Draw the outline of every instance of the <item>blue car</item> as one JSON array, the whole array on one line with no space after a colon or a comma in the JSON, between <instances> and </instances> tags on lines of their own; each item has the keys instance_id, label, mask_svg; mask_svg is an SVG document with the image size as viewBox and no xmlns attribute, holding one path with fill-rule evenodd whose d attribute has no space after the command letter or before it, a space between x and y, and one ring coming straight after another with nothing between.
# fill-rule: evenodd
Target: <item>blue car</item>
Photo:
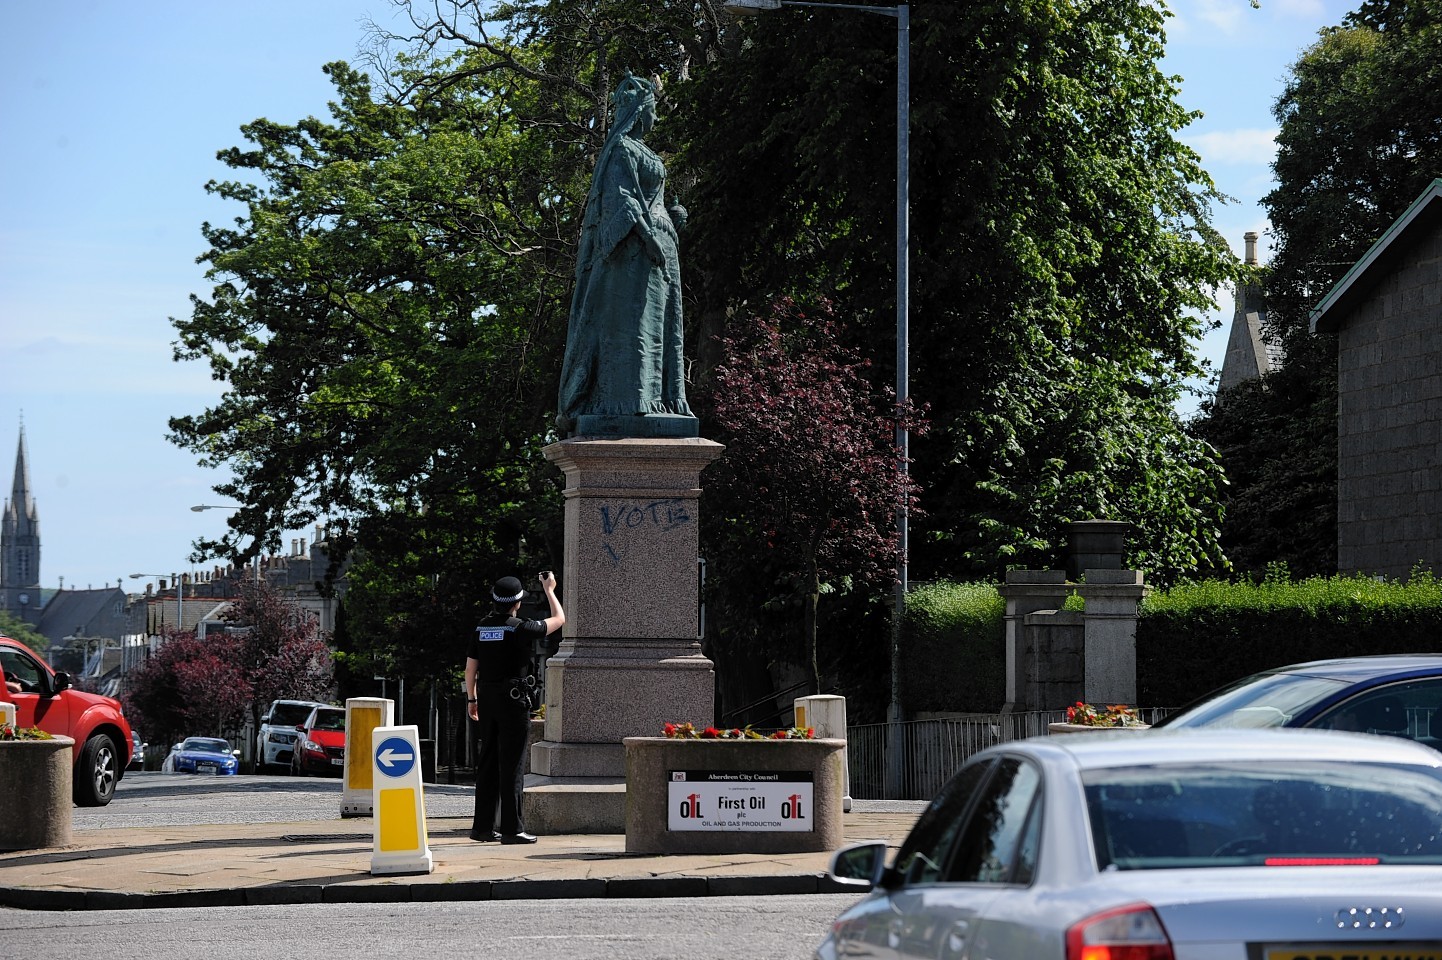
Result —
<instances>
[{"instance_id":1,"label":"blue car","mask_svg":"<svg viewBox=\"0 0 1442 960\"><path fill-rule=\"evenodd\" d=\"M1442 654L1391 654L1317 661L1281 667L1244 678L1213 692L1154 725L1171 728L1228 727L1302 727L1362 732L1407 738L1442 751Z\"/></svg>"},{"instance_id":2,"label":"blue car","mask_svg":"<svg viewBox=\"0 0 1442 960\"><path fill-rule=\"evenodd\" d=\"M238 772L238 751L233 749L229 741L221 738L191 737L173 746L162 766L163 772L232 776Z\"/></svg>"}]
</instances>

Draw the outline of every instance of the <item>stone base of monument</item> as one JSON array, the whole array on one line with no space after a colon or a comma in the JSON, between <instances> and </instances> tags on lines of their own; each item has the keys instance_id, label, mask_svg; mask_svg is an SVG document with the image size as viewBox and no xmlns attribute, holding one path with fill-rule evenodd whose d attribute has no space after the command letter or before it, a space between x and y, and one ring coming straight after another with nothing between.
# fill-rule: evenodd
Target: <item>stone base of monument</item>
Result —
<instances>
[{"instance_id":1,"label":"stone base of monument","mask_svg":"<svg viewBox=\"0 0 1442 960\"><path fill-rule=\"evenodd\" d=\"M624 740L626 762L625 849L630 854L704 854L817 852L837 849L843 844L843 739L785 740L700 740L649 737Z\"/></svg>"},{"instance_id":2,"label":"stone base of monument","mask_svg":"<svg viewBox=\"0 0 1442 960\"><path fill-rule=\"evenodd\" d=\"M667 722L695 717L709 723L714 676L711 661L695 652L694 640L678 644L631 642L593 643L580 652L565 643L547 665L545 738L530 745L530 772L523 798L523 815L528 829L549 834L578 833L622 833L625 829L625 758L621 741L629 733L658 734ZM596 656L596 650L625 651L627 656ZM645 649L657 660L644 660Z\"/></svg>"},{"instance_id":3,"label":"stone base of monument","mask_svg":"<svg viewBox=\"0 0 1442 960\"><path fill-rule=\"evenodd\" d=\"M705 726L713 721L715 671L699 645L698 527L701 471L723 451L722 445L695 436L693 418L674 418L679 436L578 437L550 445L543 453L565 473L565 536L561 586L567 617L563 640L546 665L544 740L531 746L531 769L522 806L527 827L539 833L622 833L625 829L626 789L623 738L658 736L667 722L690 722ZM635 430L635 418L628 418L627 429Z\"/></svg>"},{"instance_id":4,"label":"stone base of monument","mask_svg":"<svg viewBox=\"0 0 1442 960\"><path fill-rule=\"evenodd\" d=\"M527 831L539 835L582 834L619 834L624 832L625 817L626 785L623 778L556 778L533 774L527 776L523 801L523 818Z\"/></svg>"}]
</instances>

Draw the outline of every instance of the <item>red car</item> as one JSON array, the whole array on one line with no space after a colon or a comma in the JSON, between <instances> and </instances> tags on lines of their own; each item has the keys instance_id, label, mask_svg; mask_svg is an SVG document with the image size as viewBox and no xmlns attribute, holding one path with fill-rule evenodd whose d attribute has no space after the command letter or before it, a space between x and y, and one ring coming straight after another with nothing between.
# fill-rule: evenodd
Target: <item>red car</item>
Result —
<instances>
[{"instance_id":1,"label":"red car","mask_svg":"<svg viewBox=\"0 0 1442 960\"><path fill-rule=\"evenodd\" d=\"M102 806L109 803L129 761L132 748L132 731L119 702L112 698L75 689L68 673L55 671L27 646L7 637L0 636L0 702L14 703L18 728L38 727L50 734L73 737L74 776L73 797L77 806Z\"/></svg>"},{"instance_id":2,"label":"red car","mask_svg":"<svg viewBox=\"0 0 1442 960\"><path fill-rule=\"evenodd\" d=\"M297 726L298 736L292 755L292 775L341 776L343 772L346 737L345 729L346 711L344 707L320 705L312 710L306 720Z\"/></svg>"}]
</instances>

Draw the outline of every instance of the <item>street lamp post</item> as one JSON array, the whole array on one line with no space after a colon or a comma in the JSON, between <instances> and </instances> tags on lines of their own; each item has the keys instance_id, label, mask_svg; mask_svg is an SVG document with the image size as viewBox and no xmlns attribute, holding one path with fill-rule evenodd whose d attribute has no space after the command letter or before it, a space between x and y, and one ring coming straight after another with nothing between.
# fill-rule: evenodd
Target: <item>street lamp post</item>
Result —
<instances>
[{"instance_id":1,"label":"street lamp post","mask_svg":"<svg viewBox=\"0 0 1442 960\"><path fill-rule=\"evenodd\" d=\"M735 14L749 15L789 7L823 7L883 15L897 19L896 219L897 223L896 254L896 442L899 478L905 483L909 474L909 432L905 425L904 413L909 396L909 10L908 4L879 6L816 2L808 0L726 0L724 7ZM904 493L896 514L899 554L894 601L891 647L891 682L888 720L899 737L902 714L900 691L901 633L908 583L908 494ZM888 769L888 782L899 787L900 771ZM894 763L899 763L901 750L889 750Z\"/></svg>"},{"instance_id":2,"label":"street lamp post","mask_svg":"<svg viewBox=\"0 0 1442 960\"><path fill-rule=\"evenodd\" d=\"M208 510L214 509L237 510L241 508L241 504L230 504L219 505L211 504L199 504L191 506L190 510L194 512L202 512ZM253 565L255 581L261 580L261 572L260 567L261 559L258 552Z\"/></svg>"},{"instance_id":3,"label":"street lamp post","mask_svg":"<svg viewBox=\"0 0 1442 960\"><path fill-rule=\"evenodd\" d=\"M176 632L179 633L183 628L183 582L178 574L133 573L128 576L133 579L137 578L152 577L160 578L168 576L173 579L176 591L177 607L177 619Z\"/></svg>"}]
</instances>

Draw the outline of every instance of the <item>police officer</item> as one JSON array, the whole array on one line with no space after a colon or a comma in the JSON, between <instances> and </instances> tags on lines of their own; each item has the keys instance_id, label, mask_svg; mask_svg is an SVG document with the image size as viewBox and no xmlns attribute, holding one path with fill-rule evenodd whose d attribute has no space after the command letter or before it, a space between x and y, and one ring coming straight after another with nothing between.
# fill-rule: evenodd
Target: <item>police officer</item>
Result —
<instances>
[{"instance_id":1,"label":"police officer","mask_svg":"<svg viewBox=\"0 0 1442 960\"><path fill-rule=\"evenodd\" d=\"M475 810L470 839L477 841L496 841L509 844L535 843L538 838L525 832L521 817L521 803L524 784L525 756L530 731L530 708L527 694L533 645L565 624L565 613L555 593L556 581L552 573L544 570L539 577L551 614L543 620L521 620L517 615L525 592L519 578L503 577L492 586L493 611L481 620L467 650L465 678L469 717L479 723L482 752L477 764Z\"/></svg>"}]
</instances>

